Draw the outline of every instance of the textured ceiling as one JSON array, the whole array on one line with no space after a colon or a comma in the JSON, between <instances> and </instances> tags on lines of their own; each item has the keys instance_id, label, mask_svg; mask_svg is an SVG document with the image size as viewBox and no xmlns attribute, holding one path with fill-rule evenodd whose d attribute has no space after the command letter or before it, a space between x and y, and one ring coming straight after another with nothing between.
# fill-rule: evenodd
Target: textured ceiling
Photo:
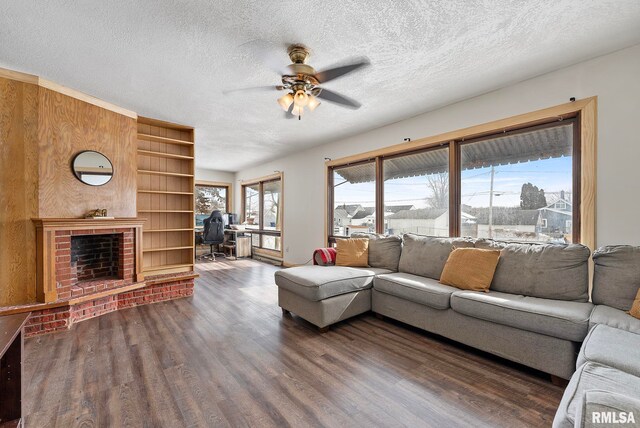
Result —
<instances>
[{"instance_id":1,"label":"textured ceiling","mask_svg":"<svg viewBox=\"0 0 640 428\"><path fill-rule=\"evenodd\" d=\"M370 1L150 0L1 0L0 5L0 66L35 74L138 112L140 115L196 126L197 167L232 171L291 152L391 123L434 108L640 42L640 0L448 1ZM319 71L351 56L368 56L371 67L325 85L363 103L361 110L351 111L325 102L301 121L284 119L276 100L278 92L223 96L223 89L279 83L279 76L258 61L260 49L269 41L287 65L286 43L304 43L313 50L309 63Z\"/></svg>"}]
</instances>

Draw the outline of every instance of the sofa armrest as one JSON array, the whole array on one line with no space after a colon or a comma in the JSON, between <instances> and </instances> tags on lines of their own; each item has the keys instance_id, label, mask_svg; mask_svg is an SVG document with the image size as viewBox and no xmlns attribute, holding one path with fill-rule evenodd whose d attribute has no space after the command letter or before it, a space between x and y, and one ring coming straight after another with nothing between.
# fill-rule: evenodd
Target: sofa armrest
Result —
<instances>
[{"instance_id":1,"label":"sofa armrest","mask_svg":"<svg viewBox=\"0 0 640 428\"><path fill-rule=\"evenodd\" d=\"M321 266L328 266L335 265L336 256L336 252L335 248L319 248L314 250L313 257L313 264Z\"/></svg>"},{"instance_id":2,"label":"sofa armrest","mask_svg":"<svg viewBox=\"0 0 640 428\"><path fill-rule=\"evenodd\" d=\"M578 408L576 414L574 428L592 428L606 426L613 426L613 424L623 424L620 426L639 426L635 424L640 424L640 400L629 396L601 390L586 390L583 395L581 404Z\"/></svg>"}]
</instances>

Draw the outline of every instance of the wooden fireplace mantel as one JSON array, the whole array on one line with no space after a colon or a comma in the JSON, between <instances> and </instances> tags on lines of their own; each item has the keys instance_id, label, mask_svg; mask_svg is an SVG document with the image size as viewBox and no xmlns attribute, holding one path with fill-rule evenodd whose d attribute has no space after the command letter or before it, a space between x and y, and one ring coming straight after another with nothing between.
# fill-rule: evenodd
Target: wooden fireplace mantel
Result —
<instances>
[{"instance_id":1,"label":"wooden fireplace mantel","mask_svg":"<svg viewBox=\"0 0 640 428\"><path fill-rule=\"evenodd\" d=\"M38 229L39 228L61 230L103 229L120 228L124 227L141 228L146 219L132 218L108 218L106 219L96 218L34 218L32 220Z\"/></svg>"},{"instance_id":2,"label":"wooden fireplace mantel","mask_svg":"<svg viewBox=\"0 0 640 428\"><path fill-rule=\"evenodd\" d=\"M58 300L58 295L56 287L56 231L81 231L90 234L98 234L103 231L126 228L134 229L134 281L139 282L145 280L142 271L142 257L143 241L142 226L146 220L137 218L114 218L108 219L92 218L88 219L82 218L32 218L36 228L36 259L37 264L36 275L36 293L38 301L44 303L54 302Z\"/></svg>"}]
</instances>

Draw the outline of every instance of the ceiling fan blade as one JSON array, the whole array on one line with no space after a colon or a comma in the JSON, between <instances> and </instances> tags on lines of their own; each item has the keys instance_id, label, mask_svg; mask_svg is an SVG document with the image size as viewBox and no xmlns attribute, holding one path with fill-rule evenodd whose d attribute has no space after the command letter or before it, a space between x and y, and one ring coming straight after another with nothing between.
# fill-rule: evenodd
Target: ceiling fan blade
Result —
<instances>
[{"instance_id":1,"label":"ceiling fan blade","mask_svg":"<svg viewBox=\"0 0 640 428\"><path fill-rule=\"evenodd\" d=\"M315 97L349 108L354 109L358 109L361 105L360 103L354 100L344 96L337 93L323 88L319 94Z\"/></svg>"},{"instance_id":2,"label":"ceiling fan blade","mask_svg":"<svg viewBox=\"0 0 640 428\"><path fill-rule=\"evenodd\" d=\"M367 58L363 57L355 60L353 63L345 65L332 68L318 72L315 76L317 80L321 83L325 83L345 75L356 70L369 65L371 63Z\"/></svg>"},{"instance_id":3,"label":"ceiling fan blade","mask_svg":"<svg viewBox=\"0 0 640 428\"><path fill-rule=\"evenodd\" d=\"M280 76L288 74L289 71L287 67L286 67L289 62L286 58L282 58L281 59L282 55L277 55L275 52L264 51L257 54L258 59L274 72Z\"/></svg>"},{"instance_id":4,"label":"ceiling fan blade","mask_svg":"<svg viewBox=\"0 0 640 428\"><path fill-rule=\"evenodd\" d=\"M275 43L259 39L255 39L242 44L240 47L247 49L253 54L255 59L256 59L280 76L287 74L288 70L286 66L290 61L286 54L286 48Z\"/></svg>"},{"instance_id":5,"label":"ceiling fan blade","mask_svg":"<svg viewBox=\"0 0 640 428\"><path fill-rule=\"evenodd\" d=\"M271 85L267 86L249 87L244 88L240 88L228 90L221 92L225 95L226 95L237 92L248 92L246 91L261 92L275 90L281 90L281 87L277 85Z\"/></svg>"}]
</instances>

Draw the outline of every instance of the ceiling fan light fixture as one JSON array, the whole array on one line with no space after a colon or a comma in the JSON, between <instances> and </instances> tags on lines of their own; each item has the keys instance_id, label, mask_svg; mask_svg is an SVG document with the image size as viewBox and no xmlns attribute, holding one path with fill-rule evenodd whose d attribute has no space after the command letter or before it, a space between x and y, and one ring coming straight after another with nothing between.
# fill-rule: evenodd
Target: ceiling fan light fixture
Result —
<instances>
[{"instance_id":1,"label":"ceiling fan light fixture","mask_svg":"<svg viewBox=\"0 0 640 428\"><path fill-rule=\"evenodd\" d=\"M315 96L311 95L309 95L309 100L307 106L311 112L312 111L313 111L321 104Z\"/></svg>"},{"instance_id":2,"label":"ceiling fan light fixture","mask_svg":"<svg viewBox=\"0 0 640 428\"><path fill-rule=\"evenodd\" d=\"M277 100L278 104L282 107L284 111L288 111L291 105L294 101L294 100L293 96L289 93L288 93L283 96Z\"/></svg>"},{"instance_id":3,"label":"ceiling fan light fixture","mask_svg":"<svg viewBox=\"0 0 640 428\"><path fill-rule=\"evenodd\" d=\"M308 103L309 101L309 97L306 92L302 90L298 90L295 94L294 98L294 102L297 106L301 108L305 107Z\"/></svg>"},{"instance_id":4,"label":"ceiling fan light fixture","mask_svg":"<svg viewBox=\"0 0 640 428\"><path fill-rule=\"evenodd\" d=\"M284 95L277 98L277 102L286 113L284 117L289 119L296 116L301 117L305 112L305 107L311 113L321 104L320 100L325 101L348 108L357 109L362 105L358 102L340 94L324 88L324 84L369 65L369 60L365 57L355 58L349 63L318 71L306 63L309 56L309 48L299 44L289 45L287 52L292 63L284 68L279 66L271 67L281 75L280 84L251 88L244 88L227 91L223 91L224 94L247 90L270 90L284 91Z\"/></svg>"}]
</instances>

